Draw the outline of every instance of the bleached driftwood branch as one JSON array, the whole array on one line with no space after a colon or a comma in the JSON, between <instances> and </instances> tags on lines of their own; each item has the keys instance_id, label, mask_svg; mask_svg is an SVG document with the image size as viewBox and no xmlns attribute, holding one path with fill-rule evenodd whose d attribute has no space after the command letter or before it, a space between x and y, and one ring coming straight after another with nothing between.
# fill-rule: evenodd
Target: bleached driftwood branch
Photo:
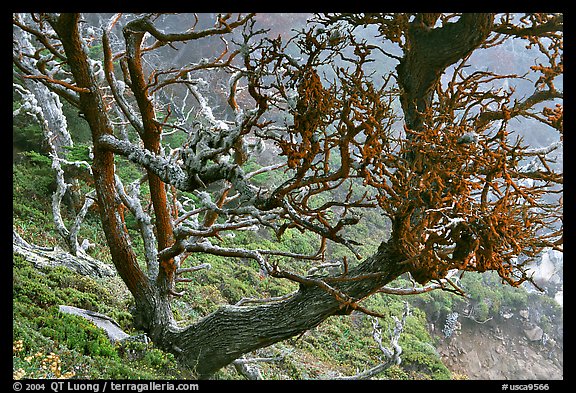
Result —
<instances>
[{"instance_id":1,"label":"bleached driftwood branch","mask_svg":"<svg viewBox=\"0 0 576 393\"><path fill-rule=\"evenodd\" d=\"M13 229L13 252L18 254L31 263L37 268L41 269L47 267L64 266L80 274L96 277L106 277L113 276L117 273L112 266L104 263L87 255L75 256L57 247L42 247L28 243Z\"/></svg>"},{"instance_id":2,"label":"bleached driftwood branch","mask_svg":"<svg viewBox=\"0 0 576 393\"><path fill-rule=\"evenodd\" d=\"M395 324L394 328L390 335L390 347L385 347L382 343L382 336L381 327L378 321L378 318L372 317L373 337L383 355L383 362L367 370L351 376L344 376L333 378L339 380L353 380L368 379L375 376L394 365L397 365L401 363L402 348L399 344L399 339L405 325L406 319L409 314L410 310L408 303L404 301L404 309L401 320L394 316L393 317Z\"/></svg>"}]
</instances>

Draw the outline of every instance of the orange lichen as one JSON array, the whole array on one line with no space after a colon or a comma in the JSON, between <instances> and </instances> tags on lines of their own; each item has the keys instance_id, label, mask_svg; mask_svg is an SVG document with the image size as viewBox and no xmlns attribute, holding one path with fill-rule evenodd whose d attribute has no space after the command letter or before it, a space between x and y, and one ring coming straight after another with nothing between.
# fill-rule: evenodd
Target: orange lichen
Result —
<instances>
[{"instance_id":1,"label":"orange lichen","mask_svg":"<svg viewBox=\"0 0 576 393\"><path fill-rule=\"evenodd\" d=\"M310 68L305 70L302 75L298 87L298 98L294 115L294 126L289 129L288 140L283 140L278 143L282 151L282 155L287 155L287 163L290 168L298 168L306 159L310 162L320 150L319 136L315 135L326 126L325 117L332 111L331 94L323 85L316 71Z\"/></svg>"},{"instance_id":2,"label":"orange lichen","mask_svg":"<svg viewBox=\"0 0 576 393\"><path fill-rule=\"evenodd\" d=\"M549 108L547 107L543 108L542 113L546 118L549 124L556 129L562 132L563 130L563 105L557 103L554 108Z\"/></svg>"}]
</instances>

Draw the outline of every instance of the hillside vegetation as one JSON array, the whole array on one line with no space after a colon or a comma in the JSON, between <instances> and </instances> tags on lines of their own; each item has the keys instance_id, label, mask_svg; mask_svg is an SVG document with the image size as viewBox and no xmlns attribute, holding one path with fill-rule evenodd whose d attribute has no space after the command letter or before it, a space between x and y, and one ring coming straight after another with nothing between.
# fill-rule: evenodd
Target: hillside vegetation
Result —
<instances>
[{"instance_id":1,"label":"hillside vegetation","mask_svg":"<svg viewBox=\"0 0 576 393\"><path fill-rule=\"evenodd\" d=\"M194 371L181 368L173 356L145 343L112 344L104 332L80 317L63 314L58 310L58 305L69 305L105 314L114 319L129 335L141 334L132 328L131 297L119 277L93 278L82 276L62 267L39 270L15 253L13 259L13 373L15 378L153 379L182 379L195 378ZM401 364L389 368L375 377L383 379L443 379L466 378L461 374L452 374L442 362L436 349L443 336L429 334L430 321L441 327L446 317L452 311L473 303L479 320L495 316L504 307L520 309L527 305L530 296L525 290L500 285L492 275L468 274L461 283L469 292L469 300L440 290L419 296L399 296L379 294L367 300L369 308L389 317L380 320L385 347L394 322L393 317L401 318L405 300L411 305L399 343L402 348ZM367 315L354 313L350 316L336 316L300 337L258 351L252 356L273 359L256 365L264 379L316 379L350 376L379 364L382 360L382 353L374 339L371 320ZM281 296L295 290L295 284L264 276L253 261L230 260L214 256L204 256L198 263L209 263L211 268L193 273L193 281L182 287L186 294L174 302L175 315L182 324L196 320L224 304L234 304L245 298L260 298ZM60 241L54 229L50 211L50 198L55 186L49 158L43 155L38 145L20 143L13 165L13 227L26 241L48 247L58 246ZM90 211L80 235L96 245L91 252L93 256L109 264L109 257L95 211ZM375 212L366 223L355 227L353 237L364 239L367 252L388 229ZM289 230L275 248L293 252L307 253L317 245L305 234ZM222 237L225 245L241 244L248 248L261 248L265 242L279 242L267 233L245 231L233 237ZM214 375L219 379L243 379L232 365ZM127 176L136 169L123 162L120 170ZM330 252L336 257L345 251L336 248ZM26 130L14 128L15 135L22 136ZM135 224L128 219L129 230L135 230Z\"/></svg>"},{"instance_id":2,"label":"hillside vegetation","mask_svg":"<svg viewBox=\"0 0 576 393\"><path fill-rule=\"evenodd\" d=\"M13 260L13 294L14 344L13 363L14 375L23 378L67 377L82 378L144 378L149 379L194 378L192 371L179 368L173 356L152 347L139 348L138 355L123 346L111 344L104 333L82 318L63 314L58 311L58 305L69 305L105 314L117 321L128 334L142 333L133 330L130 309L132 299L119 278L92 278L79 275L63 267L39 270L15 253ZM328 322L296 339L261 350L254 356L279 358L280 360L258 364L264 379L293 379L326 378L357 373L378 364L382 355L372 337L372 326L369 318L362 314L330 318ZM194 280L183 288L187 294L174 302L175 315L183 324L200 318L223 304L233 304L245 298L282 296L295 290L295 284L263 276L253 261L232 261L214 256L206 256L198 263L210 263L211 269L194 273ZM50 215L50 198L54 187L49 158L33 150L17 154L13 166L13 227L28 242L47 247L56 246L60 243ZM403 352L401 365L390 368L378 377L406 379L450 379L451 375L434 350L434 341L426 329L426 315L417 308L412 308L400 340ZM95 212L90 212L80 235L97 245L90 254L106 263L109 259ZM380 321L382 326L392 326L392 316L401 317L405 299L383 294L369 299L371 309L390 316L390 320ZM309 237L297 231L289 231L275 247L289 251L306 253L316 246ZM266 234L246 231L234 237L223 237L224 244L240 244L255 248L277 240ZM231 379L242 378L231 366L217 374L216 378ZM359 226L358 236L364 237L375 229L383 232L383 227L371 229ZM126 166L122 169L128 172L134 169Z\"/></svg>"}]
</instances>

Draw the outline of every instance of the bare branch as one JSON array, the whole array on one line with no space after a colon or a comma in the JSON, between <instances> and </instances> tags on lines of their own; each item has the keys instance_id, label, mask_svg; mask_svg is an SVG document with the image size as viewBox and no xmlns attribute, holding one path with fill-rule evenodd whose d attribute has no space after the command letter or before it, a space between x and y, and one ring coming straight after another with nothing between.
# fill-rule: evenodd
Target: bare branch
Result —
<instances>
[{"instance_id":1,"label":"bare branch","mask_svg":"<svg viewBox=\"0 0 576 393\"><path fill-rule=\"evenodd\" d=\"M82 87L75 86L67 82L49 77L45 75L25 75L24 78L29 79L43 80L44 81L51 84L55 84L60 85L77 93L89 93L91 89L85 88L80 88Z\"/></svg>"},{"instance_id":2,"label":"bare branch","mask_svg":"<svg viewBox=\"0 0 576 393\"><path fill-rule=\"evenodd\" d=\"M150 20L146 17L134 20L126 25L125 29L136 31L145 31L151 34L157 41L154 48L173 42L196 40L205 37L215 35L220 35L225 33L229 33L234 29L247 23L256 14L250 13L238 20L229 24L224 23L222 19L219 19L220 25L221 26L200 31L190 31L183 33L164 33L157 29Z\"/></svg>"},{"instance_id":3,"label":"bare branch","mask_svg":"<svg viewBox=\"0 0 576 393\"><path fill-rule=\"evenodd\" d=\"M142 237L145 253L145 258L147 266L147 272L148 276L151 280L155 280L158 274L159 265L158 265L156 237L154 234L154 230L151 217L145 212L141 204L139 195L140 189L140 180L134 181L129 187L129 192L126 191L119 176L116 176L116 189L124 205L128 208L135 218Z\"/></svg>"}]
</instances>

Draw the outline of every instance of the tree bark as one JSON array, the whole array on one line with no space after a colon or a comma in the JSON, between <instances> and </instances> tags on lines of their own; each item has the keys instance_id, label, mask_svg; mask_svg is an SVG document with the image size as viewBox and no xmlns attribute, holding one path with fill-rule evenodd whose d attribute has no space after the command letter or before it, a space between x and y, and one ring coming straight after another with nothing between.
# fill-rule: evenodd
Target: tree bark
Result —
<instances>
[{"instance_id":1,"label":"tree bark","mask_svg":"<svg viewBox=\"0 0 576 393\"><path fill-rule=\"evenodd\" d=\"M255 306L225 306L185 329L173 329L166 331L158 344L174 353L178 354L179 360L193 368L200 378L205 378L244 354L303 333L318 325L332 315L348 314L353 311L353 307L348 307L323 289L315 286L301 286L299 290L289 299L277 303ZM366 276L368 278L338 282L334 284L334 288L338 289L357 301L368 296L406 271L402 256L395 248L392 242L383 243L376 253L348 273L349 278Z\"/></svg>"}]
</instances>

